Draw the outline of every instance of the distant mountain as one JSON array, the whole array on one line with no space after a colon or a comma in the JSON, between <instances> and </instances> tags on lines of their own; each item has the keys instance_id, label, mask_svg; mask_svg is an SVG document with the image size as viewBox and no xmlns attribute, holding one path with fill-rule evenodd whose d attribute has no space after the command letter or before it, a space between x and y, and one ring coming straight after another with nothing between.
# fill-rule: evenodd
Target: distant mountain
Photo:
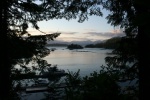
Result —
<instances>
[{"instance_id":1,"label":"distant mountain","mask_svg":"<svg viewBox=\"0 0 150 100\"><path fill-rule=\"evenodd\" d=\"M88 44L90 44L94 42L92 41L71 41L73 42L69 42L69 44L78 44L84 46Z\"/></svg>"},{"instance_id":2,"label":"distant mountain","mask_svg":"<svg viewBox=\"0 0 150 100\"><path fill-rule=\"evenodd\" d=\"M87 41L73 41L69 42L57 40L53 40L55 41L49 41L48 40L47 45L51 46L55 46L64 45L64 46L72 44L77 44L83 46L90 44L92 44L101 43L102 41L101 40L97 41L89 41L91 40Z\"/></svg>"},{"instance_id":3,"label":"distant mountain","mask_svg":"<svg viewBox=\"0 0 150 100\"><path fill-rule=\"evenodd\" d=\"M68 44L56 43L52 44L46 44L46 46L68 46Z\"/></svg>"},{"instance_id":4,"label":"distant mountain","mask_svg":"<svg viewBox=\"0 0 150 100\"><path fill-rule=\"evenodd\" d=\"M114 49L118 47L121 40L121 37L115 37L108 39L102 42L97 43L93 44L89 44L84 47L88 48L103 48L110 49Z\"/></svg>"},{"instance_id":5,"label":"distant mountain","mask_svg":"<svg viewBox=\"0 0 150 100\"><path fill-rule=\"evenodd\" d=\"M68 42L57 40L53 40L55 41L47 41L47 44L67 44L68 46Z\"/></svg>"}]
</instances>

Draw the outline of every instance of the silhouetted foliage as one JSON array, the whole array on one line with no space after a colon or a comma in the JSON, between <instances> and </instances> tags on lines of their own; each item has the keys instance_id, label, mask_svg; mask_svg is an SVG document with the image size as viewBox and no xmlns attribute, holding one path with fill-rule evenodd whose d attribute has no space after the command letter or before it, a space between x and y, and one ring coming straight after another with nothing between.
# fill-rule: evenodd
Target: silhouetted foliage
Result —
<instances>
[{"instance_id":1,"label":"silhouetted foliage","mask_svg":"<svg viewBox=\"0 0 150 100\"><path fill-rule=\"evenodd\" d=\"M64 18L67 20L79 18L78 22L82 22L87 19L88 19L88 15L94 15L101 16L102 14L100 10L100 7L96 6L99 2L75 0L52 0L54 1L46 0L6 0L1 2L1 14L2 16L0 20L1 20L1 32L0 37L1 37L0 41L2 48L2 58L1 62L0 79L2 84L0 85L2 93L1 100L10 99L12 100L10 96L7 95L9 95L9 91L12 85L11 78L12 73L14 73L15 69L14 67L16 64L21 67L23 67L29 71L27 72L33 71L25 67L32 62L37 66L33 69L36 69L36 67L42 67L43 69L44 64L48 64L46 62L41 59L44 57L49 54L49 50L45 46L47 40L52 40L58 36L60 35L60 33L48 34L41 31L38 25L39 21L55 19L59 19ZM27 30L29 26L29 24L31 24L33 28L43 33L43 35L32 36ZM41 61L43 62L43 66L40 65ZM5 84L6 88L2 88Z\"/></svg>"},{"instance_id":2,"label":"silhouetted foliage","mask_svg":"<svg viewBox=\"0 0 150 100\"><path fill-rule=\"evenodd\" d=\"M138 52L134 50L137 50L138 45L137 44L137 40L134 38L123 37L120 42L120 43L119 47L114 50L113 49L113 54L115 54L115 56L111 57L113 56L109 57L109 56L105 58L105 59L107 66L108 73L117 75L119 77L116 80L116 81L122 83L120 84L126 83L126 88L127 89L123 90L127 92L125 94L131 91L133 92L128 94L129 97L129 94L133 96L131 100L134 100L132 99L139 96L139 77L138 60ZM128 88L128 87L132 87L133 88Z\"/></svg>"},{"instance_id":3,"label":"silhouetted foliage","mask_svg":"<svg viewBox=\"0 0 150 100\"><path fill-rule=\"evenodd\" d=\"M86 48L95 48L97 47L93 44L89 44L84 47Z\"/></svg>"},{"instance_id":4,"label":"silhouetted foliage","mask_svg":"<svg viewBox=\"0 0 150 100\"><path fill-rule=\"evenodd\" d=\"M74 49L82 49L84 48L80 45L76 44L71 44L66 47L71 50Z\"/></svg>"},{"instance_id":5,"label":"silhouetted foliage","mask_svg":"<svg viewBox=\"0 0 150 100\"><path fill-rule=\"evenodd\" d=\"M114 78L114 77L111 76L106 72L102 70L99 72L92 72L90 76L86 76L82 78L81 78L79 74L79 69L78 72L74 73L71 73L67 76L66 81L68 88L67 86L65 90L66 96L65 100L85 100L89 99L102 100L108 100L113 99L117 100L121 99L120 96L120 89L117 83Z\"/></svg>"},{"instance_id":6,"label":"silhouetted foliage","mask_svg":"<svg viewBox=\"0 0 150 100\"><path fill-rule=\"evenodd\" d=\"M118 48L119 44L121 38L119 37L113 37L115 38L108 39L108 40L104 42L103 47L103 48L110 49L114 49ZM99 44L96 44L96 46L99 46Z\"/></svg>"},{"instance_id":7,"label":"silhouetted foliage","mask_svg":"<svg viewBox=\"0 0 150 100\"><path fill-rule=\"evenodd\" d=\"M25 73L31 71L27 68L26 68L29 63L33 62L37 65L34 69L39 67L44 68L44 64L48 64L41 59L49 54L49 50L45 46L47 40L52 40L57 37L60 33L52 34L46 34L43 32L44 35L36 36L30 36L32 35L26 31L31 23L32 27L40 31L37 22L45 20L56 19L64 18L68 20L73 19L79 17L79 22L83 22L84 20L88 19L88 15L93 15L102 16L99 5L101 5L106 9L110 11L110 14L107 16L108 22L115 26L119 25L120 27L124 29L127 37L122 38L120 46L113 52L117 55L113 57L107 57L106 60L108 66L107 71L108 69L109 74L117 76L117 81L122 80L133 80L138 77L138 71L145 73L139 75L144 77L149 76L149 71L148 69L150 53L149 54L150 48L142 44L150 44L150 37L149 33L150 33L149 27L150 19L149 21L150 15L150 11L149 13L150 8L149 4L147 0L142 1L138 0L84 0L86 1L78 0L39 0L38 3L33 0L5 0L1 2L1 29L0 40L2 53L1 54L2 59L0 64L1 68L0 73L0 79L1 83L0 88L2 92L0 100L7 100L11 99L12 100L11 96L15 96L12 94L15 93L9 91L12 85L11 79L14 68L16 64L25 69ZM143 81L143 78L141 78L141 85L147 87L145 88L141 88L142 94L145 98L147 91L143 90L145 89L150 86L148 82ZM140 50L144 50L144 52L140 52ZM131 93L134 94L135 92ZM2 87L5 86L5 88Z\"/></svg>"},{"instance_id":8,"label":"silhouetted foliage","mask_svg":"<svg viewBox=\"0 0 150 100\"><path fill-rule=\"evenodd\" d=\"M120 40L121 40L121 37L113 37L115 38L111 38L107 40L104 42L99 43L95 44L91 44L84 46L87 48L101 48L110 49L114 49L118 48Z\"/></svg>"},{"instance_id":9,"label":"silhouetted foliage","mask_svg":"<svg viewBox=\"0 0 150 100\"><path fill-rule=\"evenodd\" d=\"M146 89L149 90L149 83L147 83L147 81L150 80L150 78L146 76L149 76L149 68L148 70L149 61L150 53L148 53L150 50L148 47L148 45L146 46L142 45L145 44L150 44L150 34L149 25L150 21L149 16L150 18L150 11L149 13L150 7L148 4L148 1L144 0L145 1L135 0L103 0L103 7L110 11L110 13L107 17L108 21L111 25L118 26L119 26L124 29L125 33L126 33L126 37L122 39L120 44L119 48L114 51L117 55L114 57L107 57L106 60L110 65L118 69L119 69L118 72L121 71L122 75L121 73L122 79L128 80L127 79L135 80L135 78L140 79L140 85L138 84L140 86L135 87L138 88L140 87L140 95L141 95L139 99L146 100L145 96L146 97L150 97L147 95L146 94ZM139 97L138 93L137 93L137 97ZM145 78L146 77L145 81L143 78ZM132 94L136 93L137 92L132 92L134 93Z\"/></svg>"},{"instance_id":10,"label":"silhouetted foliage","mask_svg":"<svg viewBox=\"0 0 150 100\"><path fill-rule=\"evenodd\" d=\"M149 72L148 67L149 63L149 59L150 54L148 53L150 50L148 47L143 45L144 43L150 44L150 37L149 33L150 33L149 27L149 23L150 11L149 13L150 8L147 1L146 0L142 1L136 0L102 0L103 4L103 7L110 11L110 13L107 17L108 21L111 25L118 26L119 26L124 29L125 34L127 35L121 39L119 45L113 52L115 56L106 57L106 62L107 66L104 68L106 68L106 72L115 79L115 81L121 84L125 83L126 88L121 89L122 96L121 94L122 99L126 100L127 99L134 100L138 100L139 95L139 77L141 81L140 87L141 85L142 87L140 88L142 92L140 92L142 94L140 99L145 100L144 97L148 97L148 95L146 95L146 90L149 86L147 81L150 80L148 76L149 76ZM144 81L143 77L146 77L146 80Z\"/></svg>"}]
</instances>

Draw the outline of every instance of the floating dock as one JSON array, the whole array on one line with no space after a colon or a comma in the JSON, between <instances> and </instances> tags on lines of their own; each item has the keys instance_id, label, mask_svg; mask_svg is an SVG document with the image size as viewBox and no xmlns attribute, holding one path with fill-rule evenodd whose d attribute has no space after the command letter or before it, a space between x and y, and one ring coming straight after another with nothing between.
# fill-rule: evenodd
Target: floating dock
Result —
<instances>
[{"instance_id":1,"label":"floating dock","mask_svg":"<svg viewBox=\"0 0 150 100\"><path fill-rule=\"evenodd\" d=\"M26 93L41 92L50 90L49 89L49 88L45 86L46 87L27 87L26 89Z\"/></svg>"}]
</instances>

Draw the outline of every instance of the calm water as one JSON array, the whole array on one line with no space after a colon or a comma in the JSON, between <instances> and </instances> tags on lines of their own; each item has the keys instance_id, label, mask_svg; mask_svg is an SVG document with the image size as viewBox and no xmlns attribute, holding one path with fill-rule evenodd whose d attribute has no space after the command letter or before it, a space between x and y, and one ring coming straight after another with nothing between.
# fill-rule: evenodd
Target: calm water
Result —
<instances>
[{"instance_id":1,"label":"calm water","mask_svg":"<svg viewBox=\"0 0 150 100\"><path fill-rule=\"evenodd\" d=\"M56 66L60 69L65 69L63 70L68 71L76 72L79 68L80 70L80 75L83 76L88 75L92 72L95 71L99 71L101 65L105 65L105 60L104 60L106 56L109 56L105 53L110 53L112 50L97 48L87 48L75 50L69 50L65 48L67 47L47 47L51 49L52 48L56 48L56 50L55 51L50 53L51 54L44 58L49 62L47 63L49 63L53 65L58 65Z\"/></svg>"},{"instance_id":2,"label":"calm water","mask_svg":"<svg viewBox=\"0 0 150 100\"><path fill-rule=\"evenodd\" d=\"M78 50L69 50L65 48L67 47L49 47L49 49L53 48L57 48L56 49L55 51L50 53L51 54L44 58L45 59L47 60L49 64L56 65L60 69L64 69L65 71L70 70L68 71L76 72L79 68L80 70L80 76L90 75L93 71L99 71L101 69L100 66L105 65L105 60L104 60L107 55L108 57L107 53L111 53L112 50L96 48L86 48ZM21 100L41 100L45 98L46 97L45 94L46 94L50 96L52 95L47 92L43 92L31 93L24 93L24 92L20 94L21 96ZM123 82L122 86L127 86L125 85L129 83L130 82L124 83ZM121 85L120 82L119 84Z\"/></svg>"},{"instance_id":3,"label":"calm water","mask_svg":"<svg viewBox=\"0 0 150 100\"><path fill-rule=\"evenodd\" d=\"M64 69L67 73L67 70L74 72L78 71L79 68L80 70L80 76L82 77L88 75L94 71L99 71L101 69L100 66L105 65L105 60L104 60L106 56L109 56L105 53L109 53L113 50L109 50L97 48L86 48L78 50L69 50L65 48L67 47L49 47L49 49L54 48L56 48L56 50L52 52L48 56L43 59L45 59L47 60L49 64L56 65L60 69ZM47 94L47 92L36 92L38 93L28 93L30 94L25 93L21 93L21 100L41 100L45 98L45 93ZM48 95L50 95L49 93Z\"/></svg>"}]
</instances>

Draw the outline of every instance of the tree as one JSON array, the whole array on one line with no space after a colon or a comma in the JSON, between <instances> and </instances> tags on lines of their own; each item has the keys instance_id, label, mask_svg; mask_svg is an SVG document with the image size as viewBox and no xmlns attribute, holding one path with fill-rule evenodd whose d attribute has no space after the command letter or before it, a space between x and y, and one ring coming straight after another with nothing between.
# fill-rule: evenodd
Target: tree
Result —
<instances>
[{"instance_id":1,"label":"tree","mask_svg":"<svg viewBox=\"0 0 150 100\"><path fill-rule=\"evenodd\" d=\"M115 79L120 85L122 89L124 92L123 96L124 95L132 100L138 97L139 95L139 77L138 60L138 52L134 50L137 50L137 40L133 38L131 38L123 37L120 42L120 44L118 48L114 50L113 49L113 54L115 54L115 56L111 57L106 57L105 59L107 66L107 72L112 76L116 75ZM126 85L123 85L124 84Z\"/></svg>"},{"instance_id":2,"label":"tree","mask_svg":"<svg viewBox=\"0 0 150 100\"><path fill-rule=\"evenodd\" d=\"M0 73L0 82L1 80L0 88L2 92L1 95L0 99L3 100L7 100L11 99L12 100L13 99L8 97L10 97L11 83L12 85L11 78L12 72L14 69L14 65L18 64L23 68L27 69L25 68L31 61L38 62L42 62L42 58L49 54L49 51L45 46L47 40L52 40L58 36L59 36L59 33L51 34L47 34L43 32L42 31L43 35L35 36L33 36L29 33L27 31L29 24L32 24L33 28L34 28L40 31L39 28L38 23L39 21L55 19L59 19L64 18L67 20L74 19L78 17L79 18L78 22L82 22L87 19L88 19L88 15L94 15L101 16L102 14L100 10L100 7L96 5L101 3L100 2L96 0L92 1L88 0L87 1L77 0L6 0L1 2L1 32L0 37L1 37L0 41L2 48L1 55L2 59L0 65L1 68ZM2 87L5 86L5 88Z\"/></svg>"},{"instance_id":3,"label":"tree","mask_svg":"<svg viewBox=\"0 0 150 100\"><path fill-rule=\"evenodd\" d=\"M79 69L78 71L74 73L70 72L69 73L65 79L67 87L65 89L65 99L63 100L85 100L89 99L102 100L108 100L112 99L117 100L122 100L122 96L121 95L119 86L114 78L116 78L115 77L111 75L102 69L100 72L94 72L89 75L91 76L86 76L82 78L79 75Z\"/></svg>"},{"instance_id":4,"label":"tree","mask_svg":"<svg viewBox=\"0 0 150 100\"><path fill-rule=\"evenodd\" d=\"M99 43L86 45L85 47L90 48L100 48L113 49L117 48L121 39L121 37L115 37L111 38L105 41L106 42L101 42Z\"/></svg>"},{"instance_id":5,"label":"tree","mask_svg":"<svg viewBox=\"0 0 150 100\"><path fill-rule=\"evenodd\" d=\"M76 44L71 44L66 47L71 50L74 49L82 49L84 48L80 45Z\"/></svg>"},{"instance_id":6,"label":"tree","mask_svg":"<svg viewBox=\"0 0 150 100\"><path fill-rule=\"evenodd\" d=\"M119 60L121 57L125 60L129 60L128 61L135 59L137 60L137 61L134 66L135 68L139 70L140 73L137 75L139 75L140 83L140 88L141 94L140 99L145 100L143 97L146 97L146 89L148 89L149 85L149 84L147 81L150 80L149 76L149 61L150 53L148 53L150 50L148 47L143 45L144 43L149 44L150 42L150 32L149 27L150 19L149 21L150 14L149 9L150 11L150 8L148 4L148 1L144 0L145 1L135 0L103 0L103 7L110 11L110 14L107 16L108 22L115 26L119 25L120 27L124 29L127 36L126 38L122 40L124 44L123 45L121 50L120 48ZM144 81L144 77L147 77L147 79L145 80ZM136 48L134 48L135 46L135 42L137 42L136 44ZM130 48L132 49L127 49L129 48L128 46L132 47ZM133 44L134 45L129 45L131 44L129 43ZM144 52L141 51L145 50L144 51Z\"/></svg>"}]
</instances>

